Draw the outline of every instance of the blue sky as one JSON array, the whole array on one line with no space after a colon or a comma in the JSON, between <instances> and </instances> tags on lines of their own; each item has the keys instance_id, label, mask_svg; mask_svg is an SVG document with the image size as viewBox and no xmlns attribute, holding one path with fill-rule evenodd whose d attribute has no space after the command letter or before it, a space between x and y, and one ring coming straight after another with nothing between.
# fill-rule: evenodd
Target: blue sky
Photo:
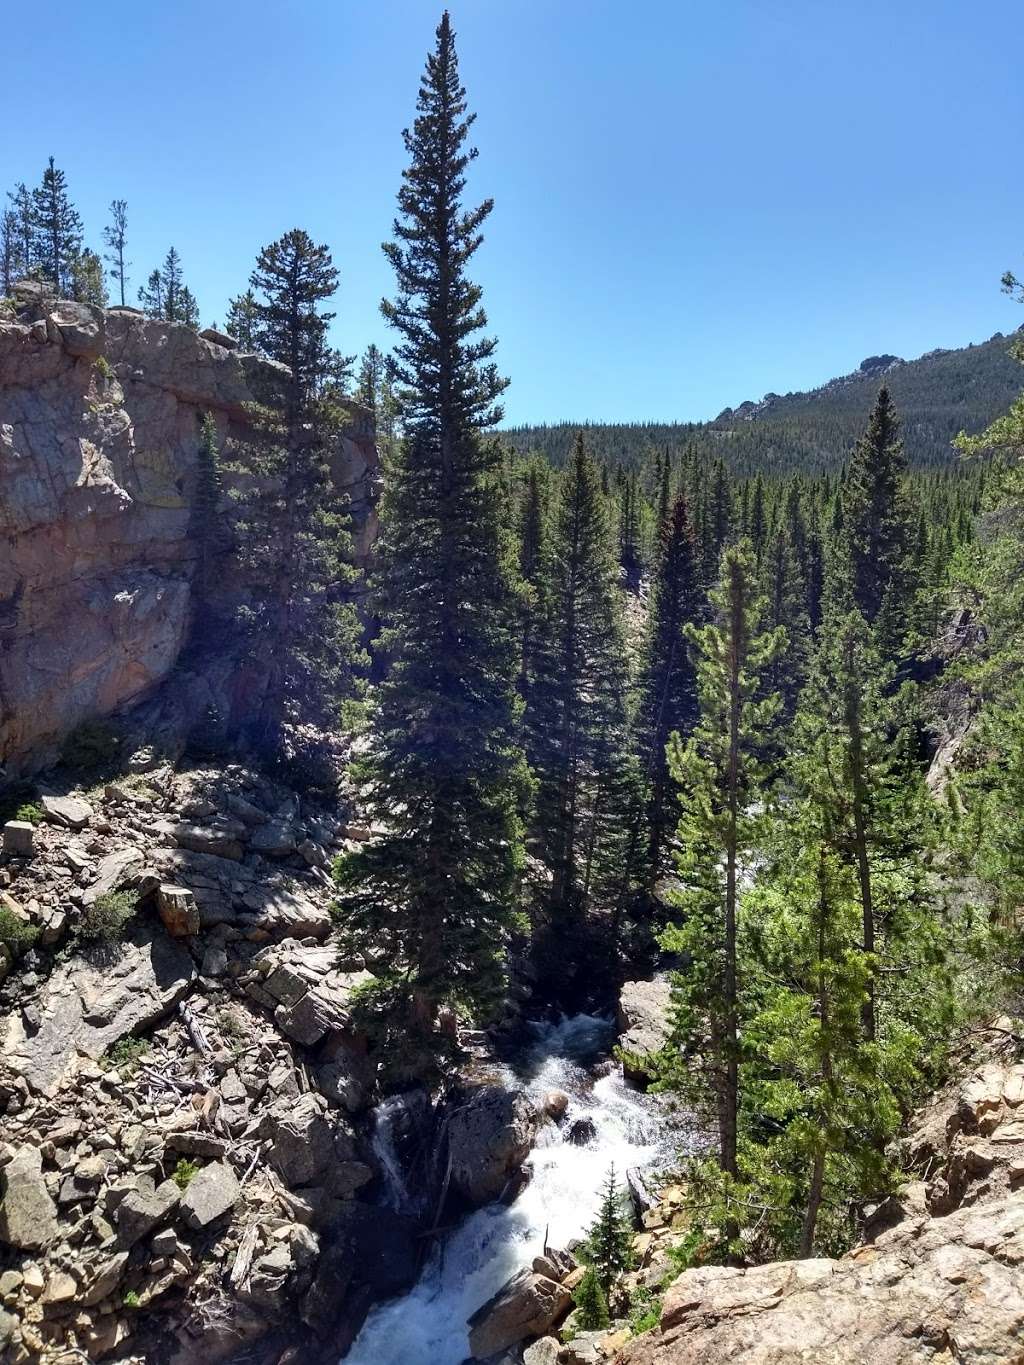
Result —
<instances>
[{"instance_id":1,"label":"blue sky","mask_svg":"<svg viewBox=\"0 0 1024 1365\"><path fill-rule=\"evenodd\" d=\"M699 419L766 391L810 387L884 349L908 357L1013 329L1024 316L997 288L1005 268L1024 269L1024 85L1020 71L1024 8L1015 0L717 0L451 0L465 82L478 117L472 191L497 200L475 268L508 375L510 421ZM7 5L0 98L0 185L37 181L49 153L62 165L95 244L113 196L128 199L133 290L174 242L206 321L222 321L227 297L243 288L258 247L296 224L330 245L342 273L335 341L349 352L389 338L377 305L392 283L379 243L388 234L419 74L441 7L427 0L115 0L49 0L47 6Z\"/></svg>"}]
</instances>

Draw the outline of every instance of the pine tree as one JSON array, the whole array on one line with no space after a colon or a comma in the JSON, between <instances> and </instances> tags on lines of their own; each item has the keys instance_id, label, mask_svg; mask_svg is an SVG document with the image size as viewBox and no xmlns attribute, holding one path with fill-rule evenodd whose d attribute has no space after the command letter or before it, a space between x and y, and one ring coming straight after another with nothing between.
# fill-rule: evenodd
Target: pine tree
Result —
<instances>
[{"instance_id":1,"label":"pine tree","mask_svg":"<svg viewBox=\"0 0 1024 1365\"><path fill-rule=\"evenodd\" d=\"M760 697L762 674L784 643L784 631L762 632L763 603L755 581L753 549L748 540L724 550L718 586L712 594L715 621L701 628L690 626L687 633L696 650L701 719L689 741L673 736L669 767L680 790L682 814L678 830L678 873L683 889L676 894L686 919L661 935L665 950L690 954L691 966L674 978L674 1051L679 1064L670 1066L666 1084L686 1088L695 1080L700 1091L711 1093L717 1114L720 1171L736 1178L739 1098L739 1001L737 976L738 872L757 844L767 774L758 755L762 736L778 709L777 697ZM689 1056L702 1057L702 1071L691 1076Z\"/></svg>"},{"instance_id":2,"label":"pine tree","mask_svg":"<svg viewBox=\"0 0 1024 1365\"><path fill-rule=\"evenodd\" d=\"M225 327L226 333L236 339L241 352L254 352L259 349L257 301L253 291L250 287L242 294L229 300L228 311Z\"/></svg>"},{"instance_id":3,"label":"pine tree","mask_svg":"<svg viewBox=\"0 0 1024 1365\"><path fill-rule=\"evenodd\" d=\"M356 399L376 415L381 402L385 375L385 359L382 352L375 344L370 344L364 353L357 376Z\"/></svg>"},{"instance_id":4,"label":"pine tree","mask_svg":"<svg viewBox=\"0 0 1024 1365\"><path fill-rule=\"evenodd\" d=\"M11 206L8 212L11 216L9 228L11 243L11 281L28 276L35 266L35 250L36 246L33 195L23 182L17 185L14 191L7 193Z\"/></svg>"},{"instance_id":5,"label":"pine tree","mask_svg":"<svg viewBox=\"0 0 1024 1365\"><path fill-rule=\"evenodd\" d=\"M619 1276L631 1264L632 1232L617 1183L614 1164L609 1169L604 1185L599 1212L586 1237L585 1260L595 1272L606 1303Z\"/></svg>"},{"instance_id":6,"label":"pine tree","mask_svg":"<svg viewBox=\"0 0 1024 1365\"><path fill-rule=\"evenodd\" d=\"M688 737L699 715L695 670L684 634L685 627L700 620L703 605L697 547L690 526L686 498L679 496L672 507L670 516L662 525L659 556L652 584L647 633L638 682L638 697L634 726L640 766L646 777L648 838L644 881L650 892L668 867L668 838L676 818L676 800L668 765L667 744L673 731Z\"/></svg>"},{"instance_id":7,"label":"pine tree","mask_svg":"<svg viewBox=\"0 0 1024 1365\"><path fill-rule=\"evenodd\" d=\"M881 387L864 436L857 443L842 491L842 528L849 555L853 603L871 625L886 605L894 616L902 618L907 608L906 561L913 541L904 488L906 466L898 418L887 387Z\"/></svg>"},{"instance_id":8,"label":"pine tree","mask_svg":"<svg viewBox=\"0 0 1024 1365\"><path fill-rule=\"evenodd\" d=\"M767 541L762 554L762 575L766 597L765 623L769 628L784 627L786 632L786 643L765 673L764 684L766 692L780 696L782 719L788 721L794 715L798 696L807 676L810 651L810 627L806 607L806 588L786 528L779 528Z\"/></svg>"},{"instance_id":9,"label":"pine tree","mask_svg":"<svg viewBox=\"0 0 1024 1365\"><path fill-rule=\"evenodd\" d=\"M164 293L162 276L159 269L154 269L148 277L145 285L140 286L138 293L138 300L147 316L158 319L163 319L165 311Z\"/></svg>"},{"instance_id":10,"label":"pine tree","mask_svg":"<svg viewBox=\"0 0 1024 1365\"><path fill-rule=\"evenodd\" d=\"M261 682L261 698L250 718L249 735L262 753L294 765L316 762L317 740L310 727L334 728L341 702L358 691L358 672L362 660L356 644L357 629L349 594L347 505L331 479L328 463L331 441L348 416L320 398L330 314L322 306L335 292L338 276L326 247L316 246L305 232L295 228L261 251L251 277L257 330L262 352L288 368L282 394L267 394L256 421L257 435L246 461L259 477L247 483L240 510L241 538L239 554L256 589L247 620L251 669Z\"/></svg>"},{"instance_id":11,"label":"pine tree","mask_svg":"<svg viewBox=\"0 0 1024 1365\"><path fill-rule=\"evenodd\" d=\"M33 264L38 265L42 274L62 296L70 296L73 284L73 266L82 249L82 221L69 198L64 172L55 166L54 158L50 157L40 185L32 194Z\"/></svg>"},{"instance_id":12,"label":"pine tree","mask_svg":"<svg viewBox=\"0 0 1024 1365\"><path fill-rule=\"evenodd\" d=\"M84 249L71 262L71 274L70 295L75 301L87 303L99 307L106 307L108 300L102 262L99 256L89 249Z\"/></svg>"},{"instance_id":13,"label":"pine tree","mask_svg":"<svg viewBox=\"0 0 1024 1365\"><path fill-rule=\"evenodd\" d=\"M903 954L919 932L918 950L925 951L932 936L929 926L920 924L919 911L929 903L930 874L928 865L927 804L913 761L912 697L908 690L890 697L891 669L882 663L864 618L854 611L844 617L828 618L822 627L822 642L801 708L798 741L811 766L802 779L815 800L829 809L834 837L856 875L861 919L860 947L868 966L862 1017L864 1039L873 1043L879 1034L877 991L883 957L897 945Z\"/></svg>"},{"instance_id":14,"label":"pine tree","mask_svg":"<svg viewBox=\"0 0 1024 1365\"><path fill-rule=\"evenodd\" d=\"M597 1331L609 1326L609 1311L606 1297L597 1270L592 1266L586 1269L574 1293L575 1315L574 1320L582 1331Z\"/></svg>"},{"instance_id":15,"label":"pine tree","mask_svg":"<svg viewBox=\"0 0 1024 1365\"><path fill-rule=\"evenodd\" d=\"M198 304L183 280L180 257L175 248L171 245L161 267L151 272L146 285L140 288L138 298L148 316L171 322L181 322L194 327L198 325L199 317Z\"/></svg>"},{"instance_id":16,"label":"pine tree","mask_svg":"<svg viewBox=\"0 0 1024 1365\"><path fill-rule=\"evenodd\" d=\"M0 214L0 288L5 296L9 296L15 280L21 278L17 218L13 210L7 209Z\"/></svg>"},{"instance_id":17,"label":"pine tree","mask_svg":"<svg viewBox=\"0 0 1024 1365\"><path fill-rule=\"evenodd\" d=\"M598 867L606 866L622 833L619 782L625 778L625 679L622 664L624 645L618 578L597 468L585 449L581 432L562 478L558 510L553 531L545 596L548 615L541 628L544 645L531 705L532 760L538 776L537 825L545 857L552 871L551 904L554 915L583 914L594 886L595 853Z\"/></svg>"},{"instance_id":18,"label":"pine tree","mask_svg":"<svg viewBox=\"0 0 1024 1365\"><path fill-rule=\"evenodd\" d=\"M500 453L482 434L501 417L500 396L506 385L492 360L497 342L482 336L481 290L465 273L493 203L462 210L465 172L476 152L464 145L474 117L467 112L449 17L444 13L422 78L414 126L404 136L411 162L403 174L394 239L384 249L396 272L399 296L381 307L402 338L396 350L396 377L405 389L405 444L394 460L384 502L377 593L392 670L376 694L368 753L358 772L381 836L342 864L338 915L345 941L385 961L393 1028L408 1026L431 1049L437 1008L448 1001L479 1009L492 1003L503 978L507 934L516 907L523 856L520 820L528 775L520 748L516 678L521 664L514 568L499 499Z\"/></svg>"},{"instance_id":19,"label":"pine tree","mask_svg":"<svg viewBox=\"0 0 1024 1365\"><path fill-rule=\"evenodd\" d=\"M104 259L108 262L110 276L116 281L121 306L125 307L127 272L131 262L126 260L127 216L127 201L115 198L110 205L111 222L103 230L104 241L109 250Z\"/></svg>"}]
</instances>

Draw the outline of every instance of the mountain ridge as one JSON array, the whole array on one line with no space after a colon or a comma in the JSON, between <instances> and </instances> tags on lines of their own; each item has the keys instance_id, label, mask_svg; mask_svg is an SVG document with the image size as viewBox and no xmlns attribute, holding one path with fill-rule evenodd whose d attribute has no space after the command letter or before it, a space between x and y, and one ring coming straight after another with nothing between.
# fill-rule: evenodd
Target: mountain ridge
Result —
<instances>
[{"instance_id":1,"label":"mountain ridge","mask_svg":"<svg viewBox=\"0 0 1024 1365\"><path fill-rule=\"evenodd\" d=\"M609 464L636 465L650 450L695 445L713 457L722 456L737 474L759 473L820 472L840 467L865 423L881 380L889 385L903 420L908 461L912 466L926 468L953 464L956 458L951 442L960 430L979 431L1008 406L1020 389L1020 369L1007 350L1014 333L997 332L987 340L957 348L936 348L911 361L885 352L865 358L855 371L829 379L815 389L766 394L759 400L747 399L706 422L564 422L509 427L498 434L517 454L537 450L560 466L577 429L587 433L594 454Z\"/></svg>"}]
</instances>

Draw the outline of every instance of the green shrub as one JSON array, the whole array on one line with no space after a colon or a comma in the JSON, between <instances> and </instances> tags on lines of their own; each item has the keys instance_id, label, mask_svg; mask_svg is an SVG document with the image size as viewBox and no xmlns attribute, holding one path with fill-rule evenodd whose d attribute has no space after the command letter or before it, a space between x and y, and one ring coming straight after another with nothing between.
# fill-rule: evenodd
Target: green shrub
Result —
<instances>
[{"instance_id":1,"label":"green shrub","mask_svg":"<svg viewBox=\"0 0 1024 1365\"><path fill-rule=\"evenodd\" d=\"M22 821L37 825L43 820L43 809L34 802L28 802L17 807L12 818L18 821Z\"/></svg>"},{"instance_id":2,"label":"green shrub","mask_svg":"<svg viewBox=\"0 0 1024 1365\"><path fill-rule=\"evenodd\" d=\"M113 370L109 362L106 357L101 355L95 360L94 365L95 369L105 381L109 381L113 376Z\"/></svg>"},{"instance_id":3,"label":"green shrub","mask_svg":"<svg viewBox=\"0 0 1024 1365\"><path fill-rule=\"evenodd\" d=\"M659 1324L663 1305L661 1297L643 1286L638 1286L630 1295L629 1322L633 1335L638 1335L651 1330Z\"/></svg>"},{"instance_id":4,"label":"green shrub","mask_svg":"<svg viewBox=\"0 0 1024 1365\"><path fill-rule=\"evenodd\" d=\"M0 941L15 953L27 951L35 941L39 932L39 928L27 922L6 906L0 905Z\"/></svg>"},{"instance_id":5,"label":"green shrub","mask_svg":"<svg viewBox=\"0 0 1024 1365\"><path fill-rule=\"evenodd\" d=\"M114 769L121 755L122 741L112 727L100 721L88 721L78 726L66 738L61 750L61 762L67 767L75 771L91 772L100 769Z\"/></svg>"},{"instance_id":6,"label":"green shrub","mask_svg":"<svg viewBox=\"0 0 1024 1365\"><path fill-rule=\"evenodd\" d=\"M141 1302L139 1294L133 1290L127 1290L124 1294L122 1299L123 1307L132 1309L140 1307Z\"/></svg>"},{"instance_id":7,"label":"green shrub","mask_svg":"<svg viewBox=\"0 0 1024 1365\"><path fill-rule=\"evenodd\" d=\"M94 903L86 908L79 924L79 933L82 938L111 942L121 938L126 925L135 913L137 901L135 895L127 891L116 891L99 896Z\"/></svg>"},{"instance_id":8,"label":"green shrub","mask_svg":"<svg viewBox=\"0 0 1024 1365\"><path fill-rule=\"evenodd\" d=\"M40 809L35 805L36 789L30 782L22 780L11 783L0 790L0 824L16 819L31 819L29 815L20 813L30 807L36 810Z\"/></svg>"},{"instance_id":9,"label":"green shrub","mask_svg":"<svg viewBox=\"0 0 1024 1365\"><path fill-rule=\"evenodd\" d=\"M182 1156L178 1161L171 1177L181 1190L185 1190L199 1170L198 1164Z\"/></svg>"},{"instance_id":10,"label":"green shrub","mask_svg":"<svg viewBox=\"0 0 1024 1365\"><path fill-rule=\"evenodd\" d=\"M130 1037L120 1040L107 1050L103 1059L104 1063L129 1074L135 1071L142 1056L149 1051L150 1044L146 1039Z\"/></svg>"}]
</instances>

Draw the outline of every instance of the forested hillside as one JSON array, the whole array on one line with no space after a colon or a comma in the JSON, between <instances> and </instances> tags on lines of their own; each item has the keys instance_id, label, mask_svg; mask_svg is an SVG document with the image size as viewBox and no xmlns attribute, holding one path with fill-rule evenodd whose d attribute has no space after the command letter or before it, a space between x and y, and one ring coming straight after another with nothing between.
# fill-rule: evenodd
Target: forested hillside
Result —
<instances>
[{"instance_id":1,"label":"forested hillside","mask_svg":"<svg viewBox=\"0 0 1024 1365\"><path fill-rule=\"evenodd\" d=\"M567 459L576 431L582 426L594 456L604 463L629 469L646 460L654 450L676 452L693 447L705 461L720 458L738 475L834 471L847 459L862 425L863 417L883 376L903 415L906 455L911 468L945 467L957 458L951 443L959 431L978 432L1004 410L1017 391L1018 374L1009 353L1011 339L997 334L985 342L954 350L937 350L909 362L890 355L868 357L855 372L810 391L768 395L727 408L711 422L592 424L585 422L507 428L501 436L518 454L537 450L559 466Z\"/></svg>"}]
</instances>

